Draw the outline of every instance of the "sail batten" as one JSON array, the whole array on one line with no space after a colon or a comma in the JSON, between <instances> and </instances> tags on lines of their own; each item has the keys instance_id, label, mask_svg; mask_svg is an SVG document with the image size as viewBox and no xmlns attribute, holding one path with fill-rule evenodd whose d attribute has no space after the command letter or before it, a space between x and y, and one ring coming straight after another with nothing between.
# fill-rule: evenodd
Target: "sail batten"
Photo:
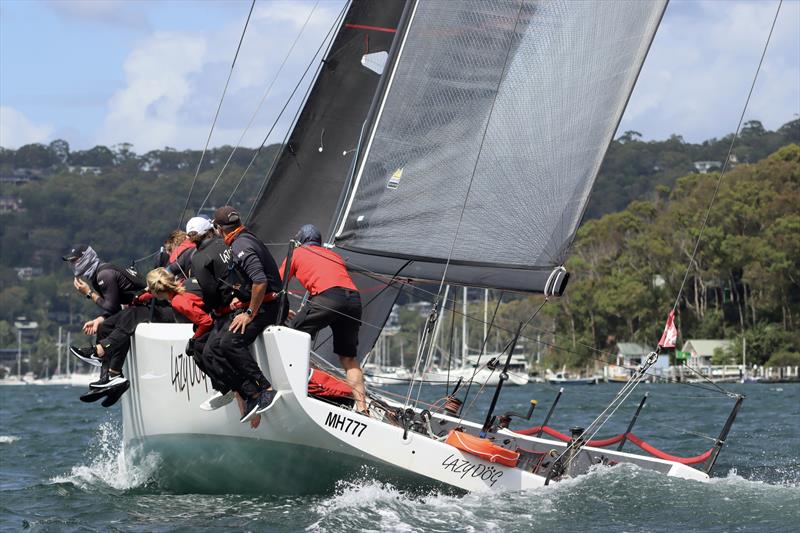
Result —
<instances>
[{"instance_id":1,"label":"sail batten","mask_svg":"<svg viewBox=\"0 0 800 533\"><path fill-rule=\"evenodd\" d=\"M545 2L510 0L466 0L459 2L418 0L364 156L346 214L336 234L336 245L378 273L391 274L399 261L414 260L406 269L434 281L443 271L438 265L449 260L460 268L447 272L447 282L485 287L487 278L497 282L500 271L531 274L512 276L515 282L492 287L541 292L551 271L564 262L606 150L612 138L667 2L565 0Z\"/></svg>"}]
</instances>

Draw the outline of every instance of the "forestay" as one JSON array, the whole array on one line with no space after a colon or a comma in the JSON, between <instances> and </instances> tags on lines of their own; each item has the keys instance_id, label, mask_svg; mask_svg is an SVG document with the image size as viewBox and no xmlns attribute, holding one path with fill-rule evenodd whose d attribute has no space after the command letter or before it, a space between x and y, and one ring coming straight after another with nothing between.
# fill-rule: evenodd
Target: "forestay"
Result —
<instances>
[{"instance_id":1,"label":"forestay","mask_svg":"<svg viewBox=\"0 0 800 533\"><path fill-rule=\"evenodd\" d=\"M564 263L603 157L616 129L666 5L666 1L616 0L608 3L591 0L531 1L503 0L417 1L358 167L355 182L334 241L351 265L392 277L409 260L399 276L439 282L448 259L447 282L528 291L543 291L553 269Z\"/></svg>"}]
</instances>

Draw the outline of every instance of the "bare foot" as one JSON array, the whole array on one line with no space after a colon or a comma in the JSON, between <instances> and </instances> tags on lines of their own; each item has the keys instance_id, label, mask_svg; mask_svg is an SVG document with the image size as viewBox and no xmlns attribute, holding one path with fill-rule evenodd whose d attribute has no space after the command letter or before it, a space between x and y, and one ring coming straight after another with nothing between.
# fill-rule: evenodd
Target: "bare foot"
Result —
<instances>
[{"instance_id":1,"label":"bare foot","mask_svg":"<svg viewBox=\"0 0 800 533\"><path fill-rule=\"evenodd\" d=\"M258 428L261 422L261 415L257 415L257 416L250 420L250 425L252 429L254 429Z\"/></svg>"},{"instance_id":2,"label":"bare foot","mask_svg":"<svg viewBox=\"0 0 800 533\"><path fill-rule=\"evenodd\" d=\"M245 410L246 406L245 402L242 398L237 392L235 396L237 402L240 410L240 416L243 417L245 413Z\"/></svg>"}]
</instances>

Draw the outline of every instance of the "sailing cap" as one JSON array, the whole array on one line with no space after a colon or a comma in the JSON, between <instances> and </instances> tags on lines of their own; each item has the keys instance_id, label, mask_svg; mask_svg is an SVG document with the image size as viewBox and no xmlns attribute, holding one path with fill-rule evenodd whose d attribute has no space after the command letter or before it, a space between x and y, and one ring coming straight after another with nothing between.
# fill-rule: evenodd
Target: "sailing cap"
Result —
<instances>
[{"instance_id":1,"label":"sailing cap","mask_svg":"<svg viewBox=\"0 0 800 533\"><path fill-rule=\"evenodd\" d=\"M307 224L302 226L296 235L295 240L302 245L307 244L322 246L322 238L321 233L318 228L311 224Z\"/></svg>"},{"instance_id":2,"label":"sailing cap","mask_svg":"<svg viewBox=\"0 0 800 533\"><path fill-rule=\"evenodd\" d=\"M241 224L241 219L239 214L233 206L224 206L219 208L214 212L213 221L213 225L226 226L233 226Z\"/></svg>"},{"instance_id":3,"label":"sailing cap","mask_svg":"<svg viewBox=\"0 0 800 533\"><path fill-rule=\"evenodd\" d=\"M186 233L189 234L193 234L193 233L202 235L213 229L211 221L204 217L194 217L189 219L186 225Z\"/></svg>"},{"instance_id":4,"label":"sailing cap","mask_svg":"<svg viewBox=\"0 0 800 533\"><path fill-rule=\"evenodd\" d=\"M61 258L65 261L73 261L81 257L85 251L90 247L84 244L76 244L71 247L71 249Z\"/></svg>"}]
</instances>

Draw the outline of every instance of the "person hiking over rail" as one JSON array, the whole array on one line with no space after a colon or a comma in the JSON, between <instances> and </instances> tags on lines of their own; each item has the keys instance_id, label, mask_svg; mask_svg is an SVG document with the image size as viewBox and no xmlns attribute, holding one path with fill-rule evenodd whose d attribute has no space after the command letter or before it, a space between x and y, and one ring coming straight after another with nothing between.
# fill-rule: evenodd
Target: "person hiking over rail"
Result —
<instances>
[{"instance_id":1,"label":"person hiking over rail","mask_svg":"<svg viewBox=\"0 0 800 533\"><path fill-rule=\"evenodd\" d=\"M203 357L212 359L214 363L224 368L226 362L235 372L226 376L246 403L241 422L247 422L264 412L272 405L276 395L248 348L267 326L278 322L279 303L277 299L281 289L280 278L274 259L262 242L242 225L239 213L232 206L225 206L216 210L213 219L214 228L230 248L233 266L242 282L233 288L238 300L246 304L245 308L217 320L204 350ZM230 286L229 282L222 285Z\"/></svg>"},{"instance_id":2,"label":"person hiking over rail","mask_svg":"<svg viewBox=\"0 0 800 533\"><path fill-rule=\"evenodd\" d=\"M102 314L82 326L86 335L96 335L95 344L85 347L70 346L71 353L87 363L101 367L100 379L90 384L90 388L106 388L124 384L127 380L121 371L130 346L130 338L137 324L144 321L165 322L172 321L174 316L169 306L157 305L151 309L143 304L137 296L145 289L146 284L137 274L109 263L103 263L91 246L79 244L74 246L62 259L69 262L75 276L73 284L76 290L102 309Z\"/></svg>"},{"instance_id":3,"label":"person hiking over rail","mask_svg":"<svg viewBox=\"0 0 800 533\"><path fill-rule=\"evenodd\" d=\"M310 298L294 317L289 327L314 335L323 328L330 327L333 333L333 350L339 357L342 366L345 370L348 383L353 388L357 409L362 413L367 414L363 373L357 359L357 350L362 308L358 289L347 271L345 263L337 253L322 246L321 232L314 225L308 224L301 227L294 239L301 245L293 252L288 276L290 281L294 276L310 294ZM282 276L286 265L285 259L279 270Z\"/></svg>"}]
</instances>

